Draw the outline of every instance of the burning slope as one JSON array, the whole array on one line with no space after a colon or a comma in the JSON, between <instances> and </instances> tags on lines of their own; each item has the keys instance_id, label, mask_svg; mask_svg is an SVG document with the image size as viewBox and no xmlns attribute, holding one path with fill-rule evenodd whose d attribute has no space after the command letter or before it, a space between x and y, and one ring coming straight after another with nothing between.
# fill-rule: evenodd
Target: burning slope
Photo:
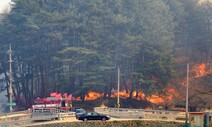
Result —
<instances>
[{"instance_id":1,"label":"burning slope","mask_svg":"<svg viewBox=\"0 0 212 127\"><path fill-rule=\"evenodd\" d=\"M195 72L195 76L193 77L197 78L201 77L207 74L206 71L206 65L204 64L200 64L202 65L195 65L193 71Z\"/></svg>"},{"instance_id":2,"label":"burning slope","mask_svg":"<svg viewBox=\"0 0 212 127\"><path fill-rule=\"evenodd\" d=\"M99 98L103 97L103 93L93 92L95 91L89 91L85 96L85 101L95 100ZM73 97L72 100L77 101L81 101L81 98L79 97Z\"/></svg>"},{"instance_id":3,"label":"burning slope","mask_svg":"<svg viewBox=\"0 0 212 127\"><path fill-rule=\"evenodd\" d=\"M146 100L154 104L169 103L171 103L174 99L183 100L183 95L179 94L177 89L175 89L174 85L169 85L167 88L163 89L164 94L155 93L151 95L147 95L142 91L133 91L132 94L132 99L141 100ZM196 78L202 77L212 72L212 70L208 71L206 71L206 64L200 64L192 67L191 72L194 76L191 77ZM98 100L96 99L101 98L105 95L102 93L95 92L93 91L89 91L85 96L85 101ZM130 96L130 90L126 91L127 90L123 90L119 92L119 93L120 98L125 99L129 98ZM114 89L111 95L111 98L117 98L118 94L118 92L115 90ZM185 88L186 86L185 79L181 81L181 87ZM73 100L77 101L81 101L81 98L79 97L73 97Z\"/></svg>"},{"instance_id":4,"label":"burning slope","mask_svg":"<svg viewBox=\"0 0 212 127\"><path fill-rule=\"evenodd\" d=\"M180 96L176 90L171 86L173 85L170 85L170 86L164 89L163 92L164 90L165 95L156 93L152 95L149 97L147 97L151 103L157 104L162 103L172 102L174 99L175 98L179 98Z\"/></svg>"},{"instance_id":5,"label":"burning slope","mask_svg":"<svg viewBox=\"0 0 212 127\"><path fill-rule=\"evenodd\" d=\"M144 92L140 91L133 91L132 96L133 99L142 100L146 100L150 101L150 102L155 104L164 103L166 101L167 103L167 101L171 102L172 101L174 97L178 97L179 95L176 91L175 89L171 88L166 88L165 90L164 88L164 93L165 91L166 95L164 95L156 93L150 96L146 96ZM95 91L91 91L86 94L85 99L86 101L91 100L95 100L99 98L103 97L103 93L93 92ZM130 97L130 93L128 90L128 92L125 90L123 90L119 92L119 94L120 98L125 99L126 99ZM111 96L112 98L116 98L118 96L118 92L114 92ZM79 101L80 100L79 96L78 98L75 98L73 99Z\"/></svg>"},{"instance_id":6,"label":"burning slope","mask_svg":"<svg viewBox=\"0 0 212 127\"><path fill-rule=\"evenodd\" d=\"M85 97L85 100L95 100L101 97L103 97L103 93L99 93L91 91L87 93Z\"/></svg>"},{"instance_id":7,"label":"burning slope","mask_svg":"<svg viewBox=\"0 0 212 127\"><path fill-rule=\"evenodd\" d=\"M197 65L195 65L192 70L192 71L195 75L194 78L199 78L207 75L211 73L212 73L212 69L207 70L206 68L206 64L202 64L204 63Z\"/></svg>"}]
</instances>

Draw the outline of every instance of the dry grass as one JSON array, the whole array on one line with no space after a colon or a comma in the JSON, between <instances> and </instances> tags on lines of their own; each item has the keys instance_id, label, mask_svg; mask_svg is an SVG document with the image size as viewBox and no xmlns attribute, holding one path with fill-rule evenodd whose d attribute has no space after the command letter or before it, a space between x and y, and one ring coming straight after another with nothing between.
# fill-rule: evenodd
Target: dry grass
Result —
<instances>
[{"instance_id":1,"label":"dry grass","mask_svg":"<svg viewBox=\"0 0 212 127\"><path fill-rule=\"evenodd\" d=\"M212 121L209 125L209 127L212 127Z\"/></svg>"},{"instance_id":2,"label":"dry grass","mask_svg":"<svg viewBox=\"0 0 212 127\"><path fill-rule=\"evenodd\" d=\"M80 122L70 123L66 123L52 124L46 125L32 126L35 127L178 127L183 125L176 123L164 122L160 122L144 121L115 121L111 122L107 121L106 122L98 121L92 122L88 121L90 122Z\"/></svg>"}]
</instances>

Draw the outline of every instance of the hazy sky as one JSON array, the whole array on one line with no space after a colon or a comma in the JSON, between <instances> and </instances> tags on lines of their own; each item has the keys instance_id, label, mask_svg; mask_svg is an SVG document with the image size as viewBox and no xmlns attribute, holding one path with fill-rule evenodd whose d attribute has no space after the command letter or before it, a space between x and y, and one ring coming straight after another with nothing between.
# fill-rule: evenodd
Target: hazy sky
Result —
<instances>
[{"instance_id":1,"label":"hazy sky","mask_svg":"<svg viewBox=\"0 0 212 127\"><path fill-rule=\"evenodd\" d=\"M8 4L12 1L10 0L0 0L0 14L2 14L4 12L9 12L11 8L10 9L10 4Z\"/></svg>"}]
</instances>

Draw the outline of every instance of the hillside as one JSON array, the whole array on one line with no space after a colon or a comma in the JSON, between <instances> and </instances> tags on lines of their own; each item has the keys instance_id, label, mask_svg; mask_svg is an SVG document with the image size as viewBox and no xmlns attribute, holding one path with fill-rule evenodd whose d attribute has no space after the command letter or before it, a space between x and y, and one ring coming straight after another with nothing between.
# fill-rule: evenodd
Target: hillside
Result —
<instances>
[{"instance_id":1,"label":"hillside","mask_svg":"<svg viewBox=\"0 0 212 127\"><path fill-rule=\"evenodd\" d=\"M119 0L115 1L109 0L93 0L89 1L79 0L15 0L15 4L10 13L3 16L0 23L0 75L5 76L1 80L0 91L8 91L6 96L9 100L9 95L13 95L13 101L19 106L23 106L27 109L31 107L35 98L44 98L55 92L61 97L64 95L69 95L73 96L75 105L80 107L87 106L84 101L91 105L88 109L92 107L101 105L100 102L112 107L116 105L116 101L112 99L106 100L109 98L116 98L118 89L116 84L120 84L121 100L121 106L132 108L154 108L149 102L157 106L167 107L185 103L185 94L187 82L189 80L189 105L192 105L195 110L202 110L206 108L211 108L210 100L212 91L211 87L212 59L212 21L212 3L208 2L199 4L200 0ZM93 102L87 98L89 93L94 91L99 98L107 98ZM10 43L13 51L11 55L11 66L8 65L8 51ZM12 87L12 93L9 93L10 84ZM190 68L186 69L189 62ZM11 68L13 73L9 73ZM187 72L189 71L187 79Z\"/></svg>"}]
</instances>

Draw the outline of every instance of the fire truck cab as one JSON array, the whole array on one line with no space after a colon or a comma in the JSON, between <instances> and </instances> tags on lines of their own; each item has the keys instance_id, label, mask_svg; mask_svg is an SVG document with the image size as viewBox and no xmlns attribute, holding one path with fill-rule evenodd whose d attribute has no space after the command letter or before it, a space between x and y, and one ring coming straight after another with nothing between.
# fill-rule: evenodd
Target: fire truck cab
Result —
<instances>
[{"instance_id":1,"label":"fire truck cab","mask_svg":"<svg viewBox=\"0 0 212 127\"><path fill-rule=\"evenodd\" d=\"M59 98L53 97L48 97L46 98L36 98L33 105L32 106L32 118L39 118L36 120L43 120L41 119L47 120L43 118L45 117L46 118L53 119L58 118L59 114L61 113L65 113L70 111L72 103L71 105L71 99L67 98L61 98L63 97Z\"/></svg>"},{"instance_id":2,"label":"fire truck cab","mask_svg":"<svg viewBox=\"0 0 212 127\"><path fill-rule=\"evenodd\" d=\"M54 108L64 110L68 110L72 107L70 107L71 103L71 100L66 98L60 98L52 97L49 97L45 98L39 98L35 99L33 106L32 104L32 109L41 108L46 108L46 109L50 108Z\"/></svg>"}]
</instances>

